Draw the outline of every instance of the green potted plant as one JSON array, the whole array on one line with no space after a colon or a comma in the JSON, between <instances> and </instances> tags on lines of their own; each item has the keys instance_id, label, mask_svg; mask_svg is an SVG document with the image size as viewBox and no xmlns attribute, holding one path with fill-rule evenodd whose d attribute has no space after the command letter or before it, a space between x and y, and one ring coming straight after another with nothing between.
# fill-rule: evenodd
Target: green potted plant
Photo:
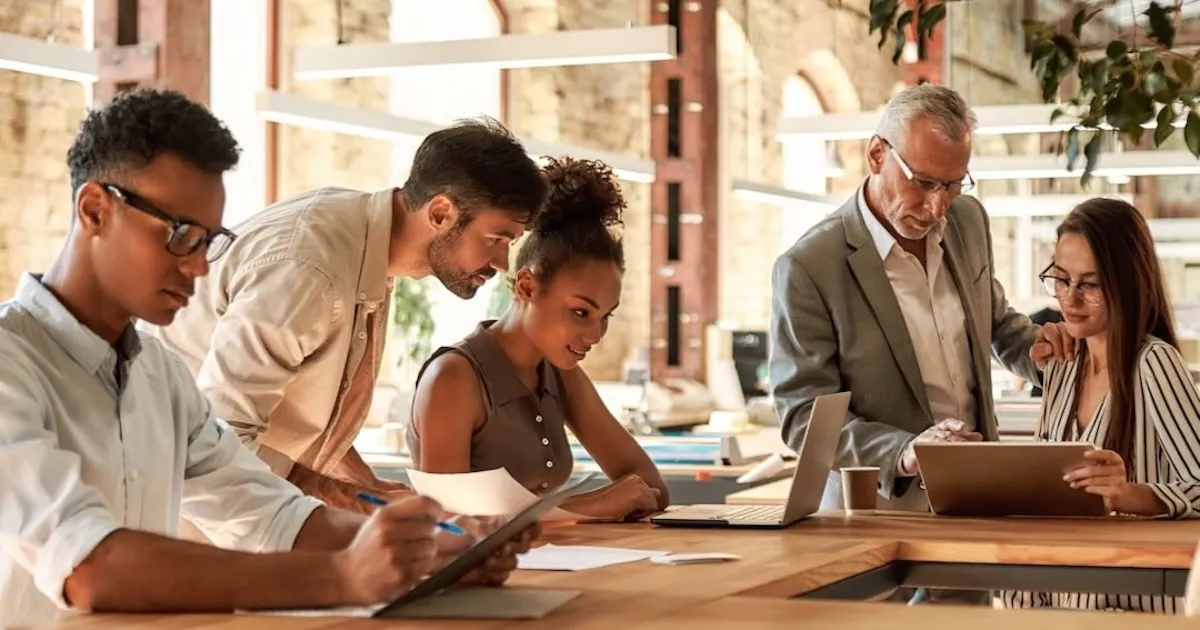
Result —
<instances>
[{"instance_id":1,"label":"green potted plant","mask_svg":"<svg viewBox=\"0 0 1200 630\"><path fill-rule=\"evenodd\" d=\"M1181 125L1186 146L1193 155L1200 159L1200 86L1200 52L1177 50L1175 41L1183 0L1166 5L1152 1L1142 13L1148 22L1145 35L1099 43L1103 54L1087 55L1090 46L1083 41L1083 28L1102 11L1117 4L1121 0L1104 0L1084 4L1073 16L1069 28L1038 20L1023 20L1030 55L1030 67L1039 81L1042 101L1050 104L1058 99L1064 80L1077 76L1073 95L1061 101L1049 119L1051 123L1066 115L1076 122L1065 131L1058 150L1067 154L1067 169L1073 170L1081 154L1085 162L1081 180L1085 186L1099 162L1104 134L1119 134L1135 145L1142 140L1144 133L1152 129L1154 146L1159 148ZM879 33L879 49L883 48L890 36L894 40L893 63L898 63L909 34L915 34L919 58L925 58L929 36L945 18L947 3L967 0L915 0L915 4L898 0L869 0L869 34Z\"/></svg>"},{"instance_id":2,"label":"green potted plant","mask_svg":"<svg viewBox=\"0 0 1200 630\"><path fill-rule=\"evenodd\" d=\"M407 278L398 278L395 283L392 308L393 314L393 328L389 347L394 348L393 365L398 371L393 381L402 389L411 389L418 368L429 356L432 350L431 341L434 328L434 321L432 315L432 306L427 287L423 282Z\"/></svg>"}]
</instances>

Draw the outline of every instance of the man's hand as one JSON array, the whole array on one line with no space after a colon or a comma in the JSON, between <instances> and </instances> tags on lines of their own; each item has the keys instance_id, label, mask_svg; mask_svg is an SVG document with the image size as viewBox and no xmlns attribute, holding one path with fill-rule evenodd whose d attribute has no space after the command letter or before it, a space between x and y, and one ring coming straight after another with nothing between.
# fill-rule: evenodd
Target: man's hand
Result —
<instances>
[{"instance_id":1,"label":"man's hand","mask_svg":"<svg viewBox=\"0 0 1200 630\"><path fill-rule=\"evenodd\" d=\"M918 442L970 442L982 440L982 435L977 432L967 431L965 423L956 419L946 419L928 428L907 444L900 460L901 472L908 475L916 475L919 471L919 466L915 452L914 444Z\"/></svg>"},{"instance_id":2,"label":"man's hand","mask_svg":"<svg viewBox=\"0 0 1200 630\"><path fill-rule=\"evenodd\" d=\"M1048 323L1041 326L1037 337L1030 349L1030 357L1039 370L1044 369L1045 365L1052 359L1062 361L1074 356L1076 340L1070 336L1064 323Z\"/></svg>"},{"instance_id":3,"label":"man's hand","mask_svg":"<svg viewBox=\"0 0 1200 630\"><path fill-rule=\"evenodd\" d=\"M337 554L338 582L345 595L340 599L359 605L368 605L394 598L422 579L433 570L438 553L438 541L435 535L435 526L443 513L440 505L430 499L415 495L377 509L364 524L350 546Z\"/></svg>"},{"instance_id":4,"label":"man's hand","mask_svg":"<svg viewBox=\"0 0 1200 630\"><path fill-rule=\"evenodd\" d=\"M462 584L489 586L499 586L505 583L517 566L517 555L527 552L541 533L540 525L535 523L490 555L481 566L475 569L461 580ZM439 532L437 538L439 547L437 565L442 566L448 563L478 541L491 533L503 523L501 519L494 517L477 517L459 516L451 520L466 532L467 536L455 536L446 532Z\"/></svg>"}]
</instances>

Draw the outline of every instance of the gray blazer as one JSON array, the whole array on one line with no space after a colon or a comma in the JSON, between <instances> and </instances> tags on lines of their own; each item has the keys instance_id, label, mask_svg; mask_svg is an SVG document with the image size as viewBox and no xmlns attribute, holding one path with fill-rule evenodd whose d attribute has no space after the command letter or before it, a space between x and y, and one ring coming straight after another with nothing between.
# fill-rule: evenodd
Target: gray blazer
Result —
<instances>
[{"instance_id":1,"label":"gray blazer","mask_svg":"<svg viewBox=\"0 0 1200 630\"><path fill-rule=\"evenodd\" d=\"M840 467L879 466L881 508L928 511L927 499L911 478L896 476L897 461L908 441L933 423L930 405L906 323L855 196L799 239L773 266L769 366L770 387L781 420L784 440L794 449L799 448L816 395L850 390L850 408L822 507L841 507ZM962 301L975 376L976 425L986 441L999 439L991 392L990 357L992 352L1010 370L1037 383L1038 374L1028 354L1039 327L1010 307L994 274L991 236L987 214L976 198L962 195L948 209L943 244L946 264Z\"/></svg>"}]
</instances>

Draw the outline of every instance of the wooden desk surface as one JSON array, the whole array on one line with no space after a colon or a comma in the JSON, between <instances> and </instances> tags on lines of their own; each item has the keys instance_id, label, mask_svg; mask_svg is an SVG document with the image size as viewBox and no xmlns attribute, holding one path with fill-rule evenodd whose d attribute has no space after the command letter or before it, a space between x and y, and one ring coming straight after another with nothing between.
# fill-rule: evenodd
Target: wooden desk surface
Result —
<instances>
[{"instance_id":1,"label":"wooden desk surface","mask_svg":"<svg viewBox=\"0 0 1200 630\"><path fill-rule=\"evenodd\" d=\"M603 545L677 552L719 551L740 554L742 561L674 567L639 562L574 573L517 572L510 586L576 589L584 594L537 622L473 621L444 622L254 616L81 616L66 620L56 627L98 629L148 627L230 630L237 628L513 628L518 622L522 628L655 628L686 624L692 628L727 627L732 623L751 622L757 627L794 627L798 619L821 619L841 629L878 628L885 614L888 628L1008 628L1017 623L1027 628L1058 626L1129 629L1130 617L1121 614L1048 611L998 611L989 609L823 601L786 601L792 597L899 559L994 563L1022 563L1112 567L1189 568L1200 536L1200 523L1181 521L1116 520L954 519L896 513L848 517L829 512L779 531L668 529L644 524L578 525L547 531L545 540L559 544ZM1193 627L1195 620L1137 615L1137 628Z\"/></svg>"}]
</instances>

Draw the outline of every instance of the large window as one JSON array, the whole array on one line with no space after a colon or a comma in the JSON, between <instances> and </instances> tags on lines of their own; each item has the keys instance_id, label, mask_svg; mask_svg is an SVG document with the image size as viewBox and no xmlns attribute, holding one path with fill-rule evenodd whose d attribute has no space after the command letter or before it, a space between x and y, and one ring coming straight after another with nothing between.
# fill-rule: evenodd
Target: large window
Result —
<instances>
[{"instance_id":1,"label":"large window","mask_svg":"<svg viewBox=\"0 0 1200 630\"><path fill-rule=\"evenodd\" d=\"M440 68L414 68L394 75L390 87L392 113L404 117L448 124L457 119L485 115L500 119L502 109L501 71L493 68L465 67L444 67ZM391 39L397 42L433 41L493 37L501 34L502 24L490 0L392 0ZM473 299L465 302L451 294L434 279L427 281L435 326L431 342L433 348L458 341L486 316L493 290L502 279L498 277L481 288ZM395 144L392 156L393 181L399 186L407 177L412 157L420 143L419 139Z\"/></svg>"},{"instance_id":2,"label":"large window","mask_svg":"<svg viewBox=\"0 0 1200 630\"><path fill-rule=\"evenodd\" d=\"M829 170L826 141L796 136L782 141L783 185L787 188L804 192L824 195L827 191L827 174ZM809 82L800 76L792 76L785 82L783 98L784 117L818 116L825 113L818 96ZM781 249L787 249L808 230L825 216L828 210L814 205L789 205L782 209Z\"/></svg>"}]
</instances>

